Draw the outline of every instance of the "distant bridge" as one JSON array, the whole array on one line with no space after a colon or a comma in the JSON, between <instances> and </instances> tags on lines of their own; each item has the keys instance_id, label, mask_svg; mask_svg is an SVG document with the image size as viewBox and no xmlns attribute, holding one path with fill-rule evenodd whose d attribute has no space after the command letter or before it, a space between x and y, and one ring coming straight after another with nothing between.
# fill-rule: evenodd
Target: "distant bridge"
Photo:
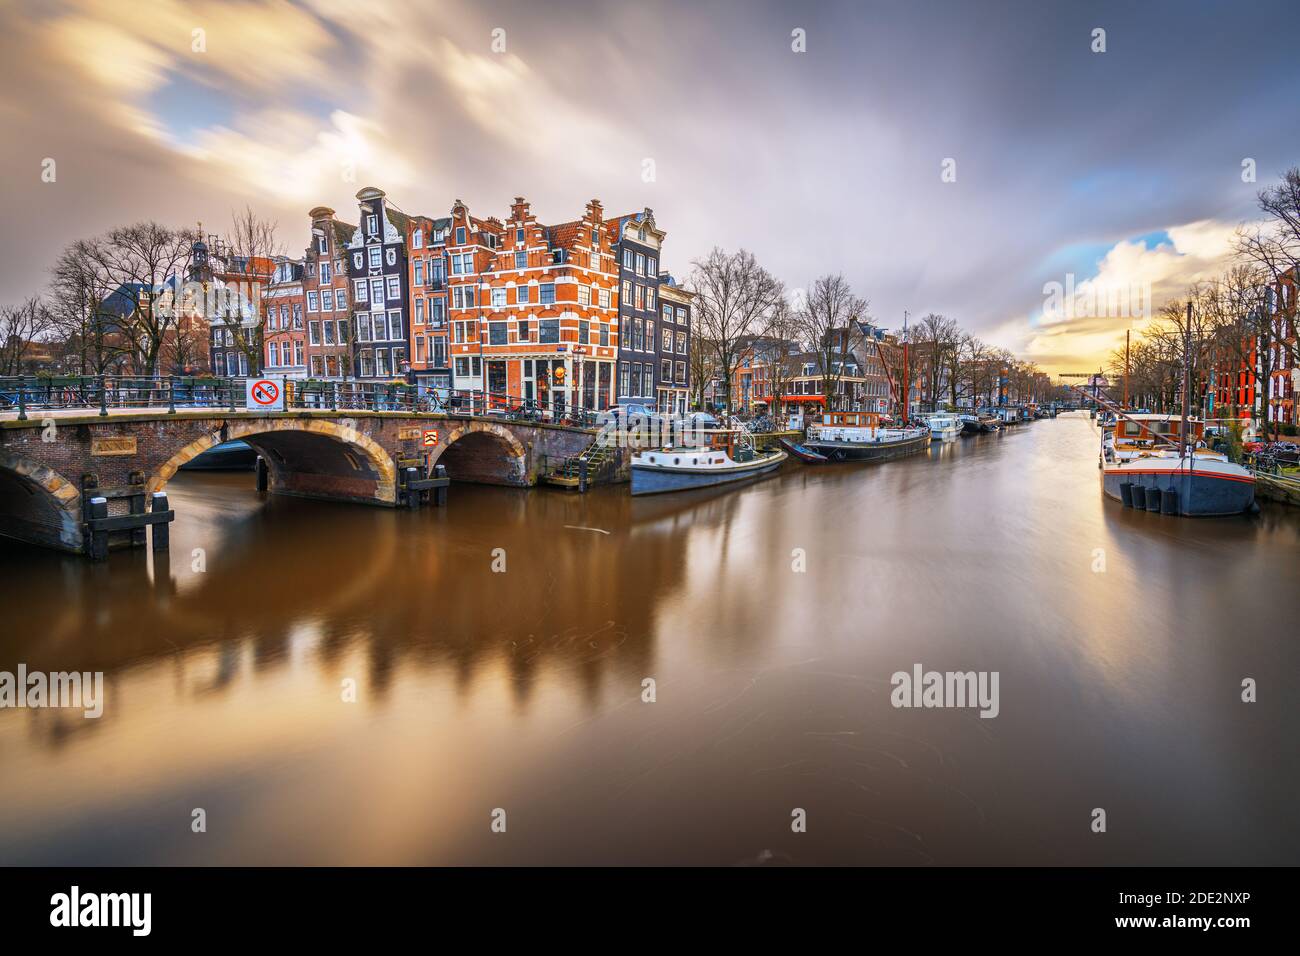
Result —
<instances>
[{"instance_id":1,"label":"distant bridge","mask_svg":"<svg viewBox=\"0 0 1300 956\"><path fill-rule=\"evenodd\" d=\"M265 412L245 407L244 380L98 379L0 381L0 534L31 543L85 554L91 549L91 498L106 498L109 519L98 525L141 545L146 522L121 516L144 514L146 499L163 490L180 467L220 443L245 440L265 461L264 481L269 492L393 507L401 502L403 471L412 466L425 479L441 464L451 480L528 487L548 470L587 451L595 437L594 423L580 413L570 417L500 396L461 392L435 399L420 396L412 386L365 383L315 383L317 387L287 385L286 410Z\"/></svg>"}]
</instances>

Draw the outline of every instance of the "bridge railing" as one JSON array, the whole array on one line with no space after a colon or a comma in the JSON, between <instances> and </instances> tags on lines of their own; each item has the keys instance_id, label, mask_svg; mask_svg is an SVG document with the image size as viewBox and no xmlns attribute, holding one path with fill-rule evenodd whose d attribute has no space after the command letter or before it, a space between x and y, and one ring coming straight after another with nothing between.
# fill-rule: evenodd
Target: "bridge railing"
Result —
<instances>
[{"instance_id":1,"label":"bridge railing","mask_svg":"<svg viewBox=\"0 0 1300 956\"><path fill-rule=\"evenodd\" d=\"M110 409L219 409L236 411L247 408L247 383L257 379L178 376L18 376L0 377L0 411L16 411L20 421L29 417L29 412L87 409L107 417ZM362 411L435 412L468 417L595 428L599 422L599 412L569 405L558 399L537 400L507 393L482 390L444 389L394 382L286 379L283 384L285 409L336 411Z\"/></svg>"}]
</instances>

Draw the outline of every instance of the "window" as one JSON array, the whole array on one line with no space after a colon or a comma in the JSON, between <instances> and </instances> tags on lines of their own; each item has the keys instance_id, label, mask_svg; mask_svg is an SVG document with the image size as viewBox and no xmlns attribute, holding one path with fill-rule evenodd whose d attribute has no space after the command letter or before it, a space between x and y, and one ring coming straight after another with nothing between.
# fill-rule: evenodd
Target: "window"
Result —
<instances>
[{"instance_id":1,"label":"window","mask_svg":"<svg viewBox=\"0 0 1300 956\"><path fill-rule=\"evenodd\" d=\"M661 338L661 352L673 352L674 339L673 332L666 327L662 329Z\"/></svg>"},{"instance_id":2,"label":"window","mask_svg":"<svg viewBox=\"0 0 1300 956\"><path fill-rule=\"evenodd\" d=\"M297 330L303 329L303 308L301 302L295 302L293 305L293 312L292 327Z\"/></svg>"},{"instance_id":3,"label":"window","mask_svg":"<svg viewBox=\"0 0 1300 956\"><path fill-rule=\"evenodd\" d=\"M682 325L685 326L689 324L688 319L688 312L686 308L682 307L677 307L676 311L677 315L677 322Z\"/></svg>"},{"instance_id":4,"label":"window","mask_svg":"<svg viewBox=\"0 0 1300 956\"><path fill-rule=\"evenodd\" d=\"M618 393L620 397L630 395L629 363L622 361L619 365L619 380Z\"/></svg>"},{"instance_id":5,"label":"window","mask_svg":"<svg viewBox=\"0 0 1300 956\"><path fill-rule=\"evenodd\" d=\"M589 345L590 337L589 321L580 319L578 323L578 336L577 341L579 345Z\"/></svg>"},{"instance_id":6,"label":"window","mask_svg":"<svg viewBox=\"0 0 1300 956\"><path fill-rule=\"evenodd\" d=\"M469 309L474 307L475 303L475 291L473 287L469 286L457 286L452 289L453 297L453 302L452 307L458 309Z\"/></svg>"},{"instance_id":7,"label":"window","mask_svg":"<svg viewBox=\"0 0 1300 956\"><path fill-rule=\"evenodd\" d=\"M318 312L318 293L314 291L308 293L307 300L307 312Z\"/></svg>"},{"instance_id":8,"label":"window","mask_svg":"<svg viewBox=\"0 0 1300 956\"><path fill-rule=\"evenodd\" d=\"M651 352L655 350L655 325L654 321L648 319L644 321L644 351Z\"/></svg>"},{"instance_id":9,"label":"window","mask_svg":"<svg viewBox=\"0 0 1300 956\"><path fill-rule=\"evenodd\" d=\"M415 340L415 361L422 364L425 360L426 354L426 344L424 336L417 336Z\"/></svg>"},{"instance_id":10,"label":"window","mask_svg":"<svg viewBox=\"0 0 1300 956\"><path fill-rule=\"evenodd\" d=\"M369 235L374 236L378 234L378 217L374 214L370 214L366 216L367 232Z\"/></svg>"},{"instance_id":11,"label":"window","mask_svg":"<svg viewBox=\"0 0 1300 956\"><path fill-rule=\"evenodd\" d=\"M662 308L662 316L664 322L673 322L673 309L671 305L665 304Z\"/></svg>"},{"instance_id":12,"label":"window","mask_svg":"<svg viewBox=\"0 0 1300 956\"><path fill-rule=\"evenodd\" d=\"M347 344L347 337L348 323L346 319L337 320L338 340L339 344Z\"/></svg>"},{"instance_id":13,"label":"window","mask_svg":"<svg viewBox=\"0 0 1300 956\"><path fill-rule=\"evenodd\" d=\"M657 259L653 257L647 257L647 274L651 276L657 276Z\"/></svg>"},{"instance_id":14,"label":"window","mask_svg":"<svg viewBox=\"0 0 1300 956\"><path fill-rule=\"evenodd\" d=\"M687 336L685 332L679 331L676 334L676 352L679 354L687 354Z\"/></svg>"},{"instance_id":15,"label":"window","mask_svg":"<svg viewBox=\"0 0 1300 956\"><path fill-rule=\"evenodd\" d=\"M468 377L469 373L469 363L467 358L463 357L458 357L455 361L455 372L456 376L461 378Z\"/></svg>"},{"instance_id":16,"label":"window","mask_svg":"<svg viewBox=\"0 0 1300 956\"><path fill-rule=\"evenodd\" d=\"M368 349L360 350L359 357L359 372L362 377L369 377L373 376L373 355L372 351Z\"/></svg>"},{"instance_id":17,"label":"window","mask_svg":"<svg viewBox=\"0 0 1300 956\"><path fill-rule=\"evenodd\" d=\"M447 344L445 336L433 336L432 363L435 367L447 367Z\"/></svg>"},{"instance_id":18,"label":"window","mask_svg":"<svg viewBox=\"0 0 1300 956\"><path fill-rule=\"evenodd\" d=\"M517 228L515 238L517 244L523 244L525 241L525 230L522 228Z\"/></svg>"},{"instance_id":19,"label":"window","mask_svg":"<svg viewBox=\"0 0 1300 956\"><path fill-rule=\"evenodd\" d=\"M320 276L319 280L321 284L328 284L332 281L331 274L331 267L329 261L322 261L320 264Z\"/></svg>"},{"instance_id":20,"label":"window","mask_svg":"<svg viewBox=\"0 0 1300 956\"><path fill-rule=\"evenodd\" d=\"M323 343L326 345L335 345L335 323L332 321L326 321L322 323L323 329Z\"/></svg>"},{"instance_id":21,"label":"window","mask_svg":"<svg viewBox=\"0 0 1300 956\"><path fill-rule=\"evenodd\" d=\"M610 344L610 328L608 324L602 323L599 326L599 345L603 347L608 347Z\"/></svg>"},{"instance_id":22,"label":"window","mask_svg":"<svg viewBox=\"0 0 1300 956\"><path fill-rule=\"evenodd\" d=\"M219 376L226 376L226 364L225 359L227 355L223 352L217 352L214 357L214 373Z\"/></svg>"},{"instance_id":23,"label":"window","mask_svg":"<svg viewBox=\"0 0 1300 956\"><path fill-rule=\"evenodd\" d=\"M645 256L641 253L636 253L636 266L635 270L638 275L645 275Z\"/></svg>"},{"instance_id":24,"label":"window","mask_svg":"<svg viewBox=\"0 0 1300 956\"><path fill-rule=\"evenodd\" d=\"M578 287L578 304L584 306L590 306L590 286L580 284Z\"/></svg>"},{"instance_id":25,"label":"window","mask_svg":"<svg viewBox=\"0 0 1300 956\"><path fill-rule=\"evenodd\" d=\"M384 283L382 279L377 278L370 280L370 296L372 304L376 306L382 306L385 300Z\"/></svg>"},{"instance_id":26,"label":"window","mask_svg":"<svg viewBox=\"0 0 1300 956\"><path fill-rule=\"evenodd\" d=\"M317 236L317 249L320 254L328 254L328 238L324 235Z\"/></svg>"},{"instance_id":27,"label":"window","mask_svg":"<svg viewBox=\"0 0 1300 956\"><path fill-rule=\"evenodd\" d=\"M505 345L508 343L507 332L507 323L499 321L489 323L489 345Z\"/></svg>"},{"instance_id":28,"label":"window","mask_svg":"<svg viewBox=\"0 0 1300 956\"><path fill-rule=\"evenodd\" d=\"M429 260L428 277L429 284L441 284L445 279L446 269L444 260L441 257Z\"/></svg>"},{"instance_id":29,"label":"window","mask_svg":"<svg viewBox=\"0 0 1300 956\"><path fill-rule=\"evenodd\" d=\"M670 382L672 379L672 361L667 359L661 360L660 371L660 382Z\"/></svg>"},{"instance_id":30,"label":"window","mask_svg":"<svg viewBox=\"0 0 1300 956\"><path fill-rule=\"evenodd\" d=\"M330 312L334 311L334 307L333 294L332 290L325 290L321 292L321 297L322 311L326 311Z\"/></svg>"},{"instance_id":31,"label":"window","mask_svg":"<svg viewBox=\"0 0 1300 956\"><path fill-rule=\"evenodd\" d=\"M624 249L623 254L623 267L629 270L634 270L634 255L631 249ZM624 373L626 373L626 366L624 369Z\"/></svg>"},{"instance_id":32,"label":"window","mask_svg":"<svg viewBox=\"0 0 1300 956\"><path fill-rule=\"evenodd\" d=\"M297 340L294 344L294 364L297 366L303 366L304 348L303 343Z\"/></svg>"},{"instance_id":33,"label":"window","mask_svg":"<svg viewBox=\"0 0 1300 956\"><path fill-rule=\"evenodd\" d=\"M539 286L539 300L540 304L554 304L555 300L555 287L554 283L544 283Z\"/></svg>"},{"instance_id":34,"label":"window","mask_svg":"<svg viewBox=\"0 0 1300 956\"><path fill-rule=\"evenodd\" d=\"M440 328L444 326L445 322L445 300L438 298L429 300L429 324L435 328Z\"/></svg>"},{"instance_id":35,"label":"window","mask_svg":"<svg viewBox=\"0 0 1300 956\"><path fill-rule=\"evenodd\" d=\"M464 245L466 241L466 229L463 227L457 227L455 232L456 240L455 245Z\"/></svg>"},{"instance_id":36,"label":"window","mask_svg":"<svg viewBox=\"0 0 1300 956\"><path fill-rule=\"evenodd\" d=\"M354 280L354 296L356 301L360 303L368 301L368 285L366 280L362 279Z\"/></svg>"},{"instance_id":37,"label":"window","mask_svg":"<svg viewBox=\"0 0 1300 956\"><path fill-rule=\"evenodd\" d=\"M416 298L415 303L414 325L424 325L425 305L425 300L421 298Z\"/></svg>"},{"instance_id":38,"label":"window","mask_svg":"<svg viewBox=\"0 0 1300 956\"><path fill-rule=\"evenodd\" d=\"M372 337L375 342L382 341L388 339L387 317L385 313L381 312L372 313Z\"/></svg>"},{"instance_id":39,"label":"window","mask_svg":"<svg viewBox=\"0 0 1300 956\"><path fill-rule=\"evenodd\" d=\"M308 323L309 341L314 347L320 344L320 330L319 323L314 320Z\"/></svg>"},{"instance_id":40,"label":"window","mask_svg":"<svg viewBox=\"0 0 1300 956\"><path fill-rule=\"evenodd\" d=\"M317 378L323 377L324 373L322 356L317 356L311 357L311 364L310 373L312 377Z\"/></svg>"},{"instance_id":41,"label":"window","mask_svg":"<svg viewBox=\"0 0 1300 956\"><path fill-rule=\"evenodd\" d=\"M340 289L335 291L336 305L336 310L341 311L348 309L347 308L346 290Z\"/></svg>"},{"instance_id":42,"label":"window","mask_svg":"<svg viewBox=\"0 0 1300 956\"><path fill-rule=\"evenodd\" d=\"M279 365L279 353L278 344L273 342L268 345L268 352L269 356L268 365L273 367Z\"/></svg>"},{"instance_id":43,"label":"window","mask_svg":"<svg viewBox=\"0 0 1300 956\"><path fill-rule=\"evenodd\" d=\"M368 314L360 314L356 316L357 341L366 342L370 342L370 318Z\"/></svg>"},{"instance_id":44,"label":"window","mask_svg":"<svg viewBox=\"0 0 1300 956\"><path fill-rule=\"evenodd\" d=\"M635 302L635 309L642 310L646 307L645 298L645 287L638 284L635 288L636 295Z\"/></svg>"},{"instance_id":45,"label":"window","mask_svg":"<svg viewBox=\"0 0 1300 956\"><path fill-rule=\"evenodd\" d=\"M622 283L622 302L630 308L633 304L632 281L625 279Z\"/></svg>"},{"instance_id":46,"label":"window","mask_svg":"<svg viewBox=\"0 0 1300 956\"><path fill-rule=\"evenodd\" d=\"M403 338L401 315L400 311L391 311L388 313L389 337L392 339L399 339Z\"/></svg>"},{"instance_id":47,"label":"window","mask_svg":"<svg viewBox=\"0 0 1300 956\"><path fill-rule=\"evenodd\" d=\"M542 344L554 344L559 342L560 338L560 324L559 319L553 318L541 319L539 325L539 342Z\"/></svg>"},{"instance_id":48,"label":"window","mask_svg":"<svg viewBox=\"0 0 1300 956\"><path fill-rule=\"evenodd\" d=\"M381 254L381 249L375 246L368 249L369 265L370 269L378 269L382 267Z\"/></svg>"},{"instance_id":49,"label":"window","mask_svg":"<svg viewBox=\"0 0 1300 956\"><path fill-rule=\"evenodd\" d=\"M519 304L526 304L530 302L530 290L528 286L520 286L516 288L516 302Z\"/></svg>"},{"instance_id":50,"label":"window","mask_svg":"<svg viewBox=\"0 0 1300 956\"><path fill-rule=\"evenodd\" d=\"M529 318L521 318L518 322L517 340L521 342L526 342L531 340L532 336L532 324Z\"/></svg>"},{"instance_id":51,"label":"window","mask_svg":"<svg viewBox=\"0 0 1300 956\"><path fill-rule=\"evenodd\" d=\"M514 265L516 269L523 269L527 267L527 252L520 251L515 253L514 258Z\"/></svg>"},{"instance_id":52,"label":"window","mask_svg":"<svg viewBox=\"0 0 1300 956\"><path fill-rule=\"evenodd\" d=\"M400 277L396 276L389 276L387 279L387 298L390 300L398 300L401 298Z\"/></svg>"},{"instance_id":53,"label":"window","mask_svg":"<svg viewBox=\"0 0 1300 956\"><path fill-rule=\"evenodd\" d=\"M424 259L416 259L414 262L414 282L418 285L424 284Z\"/></svg>"},{"instance_id":54,"label":"window","mask_svg":"<svg viewBox=\"0 0 1300 956\"><path fill-rule=\"evenodd\" d=\"M654 286L646 287L646 308L651 311L654 311L656 306L656 292Z\"/></svg>"},{"instance_id":55,"label":"window","mask_svg":"<svg viewBox=\"0 0 1300 956\"><path fill-rule=\"evenodd\" d=\"M495 308L502 308L506 306L506 296L507 290L504 288L493 288L491 291L491 305Z\"/></svg>"},{"instance_id":56,"label":"window","mask_svg":"<svg viewBox=\"0 0 1300 956\"><path fill-rule=\"evenodd\" d=\"M416 249L423 248L423 229L417 229L413 231L412 240L412 247Z\"/></svg>"},{"instance_id":57,"label":"window","mask_svg":"<svg viewBox=\"0 0 1300 956\"><path fill-rule=\"evenodd\" d=\"M610 303L611 295L609 289L600 289L598 293L598 304L600 308L605 309L610 308Z\"/></svg>"},{"instance_id":58,"label":"window","mask_svg":"<svg viewBox=\"0 0 1300 956\"><path fill-rule=\"evenodd\" d=\"M675 380L679 383L685 384L687 382L686 371L686 362L682 361L675 361Z\"/></svg>"}]
</instances>

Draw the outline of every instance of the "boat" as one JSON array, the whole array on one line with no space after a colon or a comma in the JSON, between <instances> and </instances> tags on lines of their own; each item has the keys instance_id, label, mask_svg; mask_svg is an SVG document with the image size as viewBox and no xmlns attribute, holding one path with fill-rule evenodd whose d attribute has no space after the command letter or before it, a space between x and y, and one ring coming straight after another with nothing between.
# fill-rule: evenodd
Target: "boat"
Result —
<instances>
[{"instance_id":1,"label":"boat","mask_svg":"<svg viewBox=\"0 0 1300 956\"><path fill-rule=\"evenodd\" d=\"M1102 419L1103 435L1103 459L1109 454L1115 461L1126 461L1158 453L1166 455L1179 449L1182 418L1166 414L1115 412L1107 411ZM1227 455L1211 446L1215 435L1207 434L1205 421L1189 416L1187 428L1188 443L1196 460L1229 461Z\"/></svg>"},{"instance_id":2,"label":"boat","mask_svg":"<svg viewBox=\"0 0 1300 956\"><path fill-rule=\"evenodd\" d=\"M1236 515L1253 510L1255 503L1255 479L1253 474L1241 466L1225 460L1162 452L1156 452L1123 461L1112 459L1103 465L1103 488L1106 495L1129 506L1171 514L1202 517ZM1147 489L1158 491L1158 496Z\"/></svg>"},{"instance_id":3,"label":"boat","mask_svg":"<svg viewBox=\"0 0 1300 956\"><path fill-rule=\"evenodd\" d=\"M667 447L635 453L631 461L631 494L635 496L710 487L754 479L777 469L788 456L785 450L759 451L754 448L752 436L742 428L695 429L691 437L699 440L688 446Z\"/></svg>"},{"instance_id":4,"label":"boat","mask_svg":"<svg viewBox=\"0 0 1300 956\"><path fill-rule=\"evenodd\" d=\"M812 464L824 463L829 460L826 456L812 450L797 442L781 437L780 444L790 455L801 461Z\"/></svg>"},{"instance_id":5,"label":"boat","mask_svg":"<svg viewBox=\"0 0 1300 956\"><path fill-rule=\"evenodd\" d=\"M954 413L940 412L928 416L927 421L930 428L932 438L944 440L955 438L962 433L964 427L961 417Z\"/></svg>"},{"instance_id":6,"label":"boat","mask_svg":"<svg viewBox=\"0 0 1300 956\"><path fill-rule=\"evenodd\" d=\"M992 415L967 413L960 416L965 434L991 433L999 430L998 420Z\"/></svg>"},{"instance_id":7,"label":"boat","mask_svg":"<svg viewBox=\"0 0 1300 956\"><path fill-rule=\"evenodd\" d=\"M885 424L878 413L827 411L808 430L808 436L803 445L833 461L875 461L892 459L925 450L930 442L931 432L929 426L893 426Z\"/></svg>"},{"instance_id":8,"label":"boat","mask_svg":"<svg viewBox=\"0 0 1300 956\"><path fill-rule=\"evenodd\" d=\"M258 454L252 447L242 440L233 440L215 445L188 462L180 466L180 470L209 471L225 471L248 470L254 467Z\"/></svg>"}]
</instances>

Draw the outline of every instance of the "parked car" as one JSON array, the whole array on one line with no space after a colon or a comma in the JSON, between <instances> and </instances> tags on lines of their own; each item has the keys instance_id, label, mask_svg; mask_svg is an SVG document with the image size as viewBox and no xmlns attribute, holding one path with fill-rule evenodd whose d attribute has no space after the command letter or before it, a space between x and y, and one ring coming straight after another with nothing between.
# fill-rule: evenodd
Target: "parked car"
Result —
<instances>
[{"instance_id":1,"label":"parked car","mask_svg":"<svg viewBox=\"0 0 1300 956\"><path fill-rule=\"evenodd\" d=\"M626 428L639 422L643 425L649 424L653 425L658 424L662 417L657 411L638 403L619 404L599 414L597 421L600 425L612 422L617 428Z\"/></svg>"}]
</instances>

